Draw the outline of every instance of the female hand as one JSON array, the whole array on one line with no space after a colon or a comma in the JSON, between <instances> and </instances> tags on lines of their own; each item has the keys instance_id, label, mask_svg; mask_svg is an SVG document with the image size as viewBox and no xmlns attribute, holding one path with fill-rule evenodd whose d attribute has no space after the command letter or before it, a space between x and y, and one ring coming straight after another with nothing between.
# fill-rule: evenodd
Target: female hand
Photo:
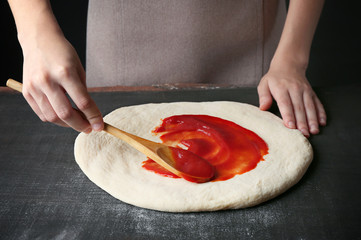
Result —
<instances>
[{"instance_id":1,"label":"female hand","mask_svg":"<svg viewBox=\"0 0 361 240\"><path fill-rule=\"evenodd\" d=\"M23 94L29 104L42 121L47 122L51 122L63 126L69 126L80 132L90 133L92 130L99 131L103 129L103 120L99 110L87 92L85 80L85 73L80 61L75 50L65 38L62 33L44 32L38 36L26 40L22 42L22 47L24 56L23 77ZM79 110L72 108L71 103L65 93L67 93Z\"/></svg>"},{"instance_id":2,"label":"female hand","mask_svg":"<svg viewBox=\"0 0 361 240\"><path fill-rule=\"evenodd\" d=\"M265 110L269 109L272 103L272 96L276 101L278 106L285 126L292 129L297 128L302 132L304 136L308 137L312 134L319 134L319 125L323 126L326 125L326 114L322 104L312 89L306 78L304 68L299 68L287 63L282 64L271 64L270 70L268 72L261 80L258 87L259 101L261 110Z\"/></svg>"}]
</instances>

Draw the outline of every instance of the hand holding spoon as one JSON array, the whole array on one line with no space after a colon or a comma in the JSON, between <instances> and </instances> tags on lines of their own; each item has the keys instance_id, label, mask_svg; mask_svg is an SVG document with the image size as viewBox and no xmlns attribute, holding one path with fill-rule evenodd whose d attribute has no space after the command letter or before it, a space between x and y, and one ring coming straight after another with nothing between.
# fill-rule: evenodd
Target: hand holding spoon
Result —
<instances>
[{"instance_id":1,"label":"hand holding spoon","mask_svg":"<svg viewBox=\"0 0 361 240\"><path fill-rule=\"evenodd\" d=\"M121 130L105 122L103 131L104 131L124 141L137 150L141 152L172 173L189 181L200 183L206 182L212 179L214 175L214 167L204 159L196 155L189 151L164 145L164 144L154 142L134 135ZM12 79L9 79L6 84L8 87L21 92L22 90L22 84Z\"/></svg>"}]
</instances>

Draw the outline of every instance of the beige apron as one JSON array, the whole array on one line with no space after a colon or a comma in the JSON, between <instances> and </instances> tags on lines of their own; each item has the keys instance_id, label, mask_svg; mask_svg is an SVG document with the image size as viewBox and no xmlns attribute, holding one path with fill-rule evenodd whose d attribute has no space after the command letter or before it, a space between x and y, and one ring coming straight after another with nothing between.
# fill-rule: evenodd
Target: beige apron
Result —
<instances>
[{"instance_id":1,"label":"beige apron","mask_svg":"<svg viewBox=\"0 0 361 240\"><path fill-rule=\"evenodd\" d=\"M90 0L88 14L86 71L88 87L111 86L141 86L178 83L201 83L224 84L243 86L256 86L267 69L279 40L286 14L285 1L279 0L154 0Z\"/></svg>"}]
</instances>

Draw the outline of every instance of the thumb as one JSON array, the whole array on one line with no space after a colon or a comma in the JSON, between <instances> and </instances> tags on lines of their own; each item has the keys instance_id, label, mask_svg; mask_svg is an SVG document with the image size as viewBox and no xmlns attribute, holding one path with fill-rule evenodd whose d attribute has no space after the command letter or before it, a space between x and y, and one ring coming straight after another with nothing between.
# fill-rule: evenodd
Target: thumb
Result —
<instances>
[{"instance_id":1,"label":"thumb","mask_svg":"<svg viewBox=\"0 0 361 240\"><path fill-rule=\"evenodd\" d=\"M260 110L267 110L271 107L272 103L272 96L269 88L268 83L265 79L263 79L258 86L257 91L258 91L259 99L259 106Z\"/></svg>"}]
</instances>

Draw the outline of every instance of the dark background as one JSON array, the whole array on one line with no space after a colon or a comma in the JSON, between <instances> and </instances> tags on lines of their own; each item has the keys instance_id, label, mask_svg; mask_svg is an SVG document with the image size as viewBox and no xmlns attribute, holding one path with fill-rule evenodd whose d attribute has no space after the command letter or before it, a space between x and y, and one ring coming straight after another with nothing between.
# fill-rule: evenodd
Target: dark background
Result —
<instances>
[{"instance_id":1,"label":"dark background","mask_svg":"<svg viewBox=\"0 0 361 240\"><path fill-rule=\"evenodd\" d=\"M348 1L326 0L324 8L315 36L312 47L309 67L307 73L309 80L313 86L338 85L345 85L360 81L359 73L361 65L361 43L359 19L361 10L359 1ZM1 57L0 86L4 86L7 79L11 77L18 80L22 80L22 54L21 49L17 40L15 24L9 7L7 1L0 1L0 12L1 24L0 28L1 36ZM57 1L52 1L53 10L65 35L68 39L75 47L85 67L86 21L88 0L59 0Z\"/></svg>"}]
</instances>

